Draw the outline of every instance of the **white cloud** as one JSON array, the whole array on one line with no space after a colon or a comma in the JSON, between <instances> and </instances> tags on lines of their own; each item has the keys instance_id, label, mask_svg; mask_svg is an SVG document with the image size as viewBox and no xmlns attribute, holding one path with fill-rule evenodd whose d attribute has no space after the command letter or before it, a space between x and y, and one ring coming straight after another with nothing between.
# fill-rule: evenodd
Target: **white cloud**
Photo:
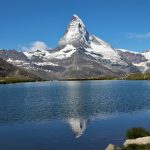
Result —
<instances>
[{"instance_id":1,"label":"white cloud","mask_svg":"<svg viewBox=\"0 0 150 150\"><path fill-rule=\"evenodd\" d=\"M43 50L48 50L49 48L48 47L44 42L40 41L34 41L33 43L29 44L30 45L26 47L22 47L22 50L25 51L30 51Z\"/></svg>"},{"instance_id":2,"label":"white cloud","mask_svg":"<svg viewBox=\"0 0 150 150\"><path fill-rule=\"evenodd\" d=\"M148 33L139 34L141 33L128 33L127 35L129 39L150 39L150 32L146 32Z\"/></svg>"}]
</instances>

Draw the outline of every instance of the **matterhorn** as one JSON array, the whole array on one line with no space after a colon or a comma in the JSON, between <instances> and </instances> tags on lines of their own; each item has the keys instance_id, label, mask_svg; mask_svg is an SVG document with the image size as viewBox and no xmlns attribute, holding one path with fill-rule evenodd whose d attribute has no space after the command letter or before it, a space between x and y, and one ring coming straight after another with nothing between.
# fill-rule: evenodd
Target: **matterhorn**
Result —
<instances>
[{"instance_id":1,"label":"matterhorn","mask_svg":"<svg viewBox=\"0 0 150 150\"><path fill-rule=\"evenodd\" d=\"M106 77L120 77L130 73L135 73L140 72L138 65L134 65L132 62L127 59L122 55L123 51L118 50L114 48L106 42L94 35L89 32L83 22L77 15L73 15L69 24L64 34L60 39L56 48L48 50L38 50L26 52L20 52L14 51L13 55L9 55L10 51L0 50L0 57L13 64L17 66L22 67L27 70L38 75L43 78L48 79L88 79Z\"/></svg>"}]
</instances>

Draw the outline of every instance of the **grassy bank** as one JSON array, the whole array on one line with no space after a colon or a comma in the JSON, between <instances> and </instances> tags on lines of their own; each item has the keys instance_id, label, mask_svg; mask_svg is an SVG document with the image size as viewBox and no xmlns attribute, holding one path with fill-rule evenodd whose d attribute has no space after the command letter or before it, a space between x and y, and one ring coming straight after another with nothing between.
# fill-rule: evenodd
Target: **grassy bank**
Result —
<instances>
[{"instance_id":1,"label":"grassy bank","mask_svg":"<svg viewBox=\"0 0 150 150\"><path fill-rule=\"evenodd\" d=\"M60 80L62 81L79 81L94 80L150 80L150 74L148 73L144 74L140 73L135 73L131 74L128 74L122 77L112 77L108 76L98 77L84 78L78 78L80 79L76 78L68 78Z\"/></svg>"},{"instance_id":2,"label":"grassy bank","mask_svg":"<svg viewBox=\"0 0 150 150\"><path fill-rule=\"evenodd\" d=\"M116 77L111 77L107 76L103 77L99 77L83 78L69 78L59 80L61 81L81 81L96 80L150 80L150 74L146 73L148 74L143 74L140 73L136 74L129 74L123 77L118 78ZM20 77L0 77L0 84L16 83L25 82L34 82L37 80L28 78L22 77L24 78Z\"/></svg>"},{"instance_id":3,"label":"grassy bank","mask_svg":"<svg viewBox=\"0 0 150 150\"><path fill-rule=\"evenodd\" d=\"M137 73L135 74L131 74L127 75L124 77L123 78L123 79L128 80L150 80L150 74L148 73L143 74L141 73Z\"/></svg>"},{"instance_id":4,"label":"grassy bank","mask_svg":"<svg viewBox=\"0 0 150 150\"><path fill-rule=\"evenodd\" d=\"M5 84L16 83L29 82L35 82L35 80L32 80L27 78L23 78L11 77L0 77L0 84Z\"/></svg>"},{"instance_id":5,"label":"grassy bank","mask_svg":"<svg viewBox=\"0 0 150 150\"><path fill-rule=\"evenodd\" d=\"M77 79L79 78L73 78L63 79L60 81L81 81L94 80L117 80L117 78L115 77L93 77L89 78L83 78Z\"/></svg>"}]
</instances>

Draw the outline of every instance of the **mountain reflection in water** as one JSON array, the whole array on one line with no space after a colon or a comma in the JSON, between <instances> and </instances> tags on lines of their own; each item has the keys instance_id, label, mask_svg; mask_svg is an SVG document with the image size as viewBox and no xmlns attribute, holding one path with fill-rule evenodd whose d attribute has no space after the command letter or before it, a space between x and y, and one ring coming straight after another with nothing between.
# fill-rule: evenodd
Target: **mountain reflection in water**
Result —
<instances>
[{"instance_id":1,"label":"mountain reflection in water","mask_svg":"<svg viewBox=\"0 0 150 150\"><path fill-rule=\"evenodd\" d=\"M75 138L78 138L84 134L84 132L86 129L87 125L90 120L93 120L97 118L102 119L104 119L112 117L110 114L105 113L105 114L100 113L96 113L96 111L99 112L96 109L96 103L91 103L90 105L90 99L86 104L87 96L85 95L83 95L83 89L84 87L81 86L82 82L77 82L79 81L73 82L69 81L71 82L66 82L66 86L69 91L67 97L67 113L69 117L67 121L69 124L75 136ZM85 93L88 95L89 95L90 95L90 91L93 89L87 89L89 90ZM86 113L88 112L87 109L90 109L90 114ZM93 115L91 115L91 112L93 112ZM89 88L92 88L90 85ZM88 100L90 97L88 96Z\"/></svg>"}]
</instances>

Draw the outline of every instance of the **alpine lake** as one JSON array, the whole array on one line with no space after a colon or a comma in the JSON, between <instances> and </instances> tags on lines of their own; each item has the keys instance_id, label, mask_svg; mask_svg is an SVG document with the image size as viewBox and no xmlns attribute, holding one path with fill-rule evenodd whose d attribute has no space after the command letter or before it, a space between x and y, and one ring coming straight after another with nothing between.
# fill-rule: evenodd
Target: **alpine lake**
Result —
<instances>
[{"instance_id":1,"label":"alpine lake","mask_svg":"<svg viewBox=\"0 0 150 150\"><path fill-rule=\"evenodd\" d=\"M117 81L112 80L108 81L58 81L46 82L24 83L0 85L0 149L3 150L104 150L110 143L121 146L125 140L125 134L126 130L132 127L143 127L150 131L150 81Z\"/></svg>"}]
</instances>

